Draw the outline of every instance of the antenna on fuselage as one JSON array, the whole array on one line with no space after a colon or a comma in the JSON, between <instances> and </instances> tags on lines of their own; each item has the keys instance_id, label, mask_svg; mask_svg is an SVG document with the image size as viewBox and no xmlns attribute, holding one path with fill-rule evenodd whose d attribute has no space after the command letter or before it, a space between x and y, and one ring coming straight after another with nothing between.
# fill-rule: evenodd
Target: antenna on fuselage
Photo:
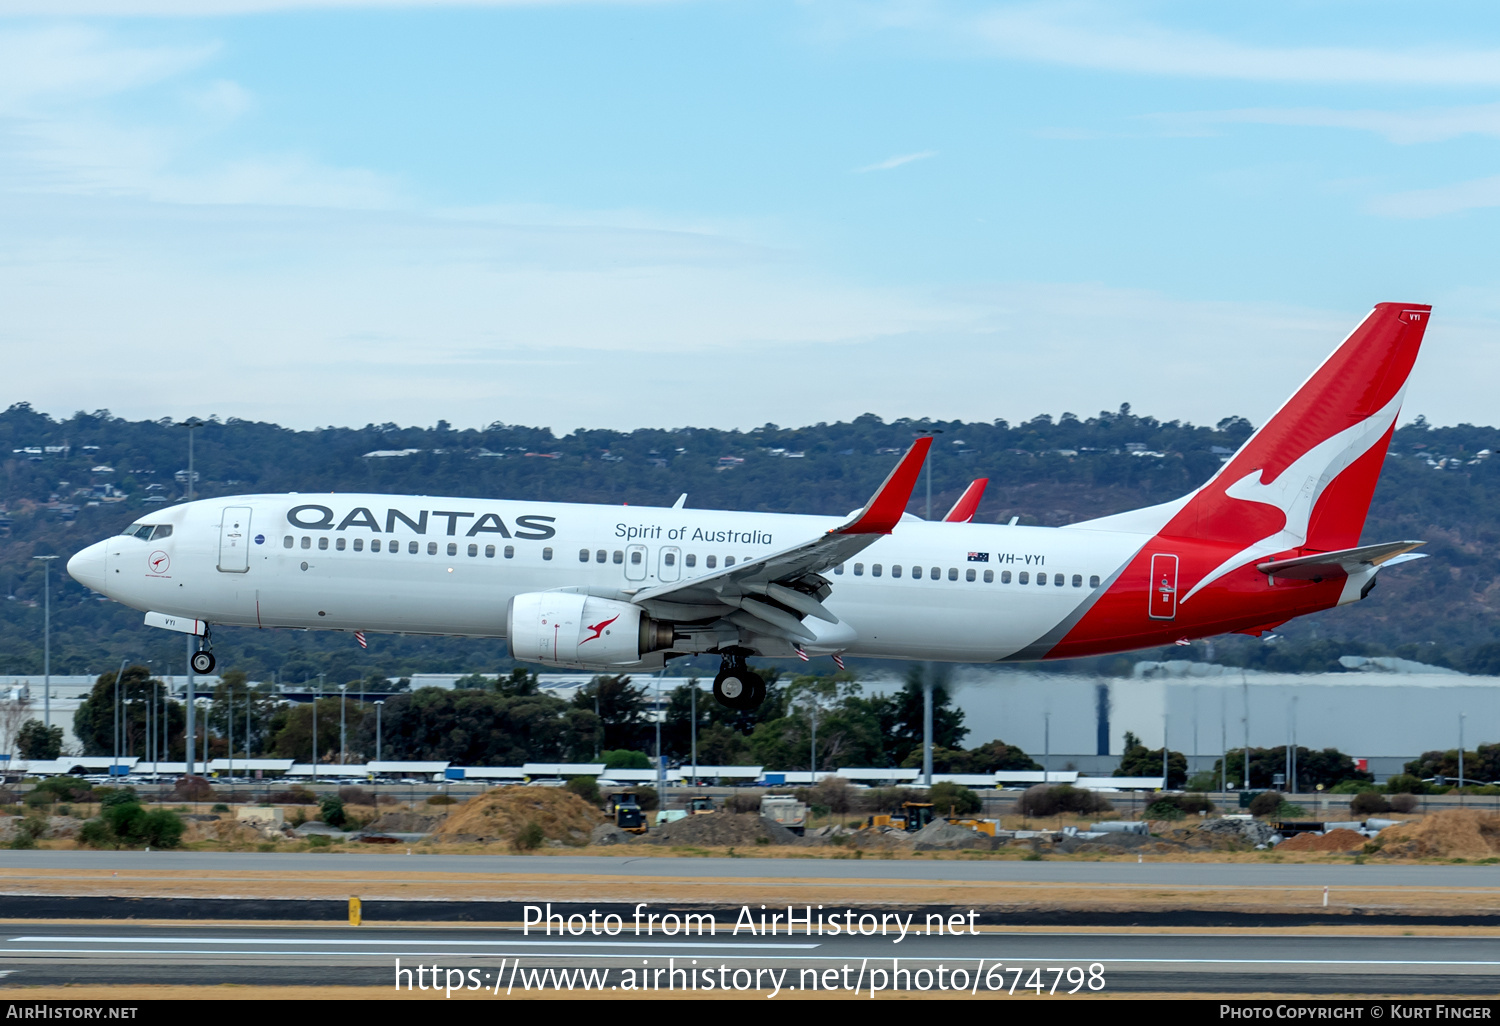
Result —
<instances>
[{"instance_id":1,"label":"antenna on fuselage","mask_svg":"<svg viewBox=\"0 0 1500 1026\"><path fill-rule=\"evenodd\" d=\"M687 499L687 493L681 493L678 498L671 507L673 509L681 509L685 508L685 503Z\"/></svg>"}]
</instances>

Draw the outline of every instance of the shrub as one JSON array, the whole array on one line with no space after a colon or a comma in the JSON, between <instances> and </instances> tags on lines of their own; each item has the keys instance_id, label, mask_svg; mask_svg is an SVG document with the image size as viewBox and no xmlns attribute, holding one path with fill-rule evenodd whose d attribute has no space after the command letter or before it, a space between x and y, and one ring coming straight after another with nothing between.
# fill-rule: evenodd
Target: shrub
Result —
<instances>
[{"instance_id":1,"label":"shrub","mask_svg":"<svg viewBox=\"0 0 1500 1026\"><path fill-rule=\"evenodd\" d=\"M314 848L331 846L332 841L327 835L315 834L308 837L308 842L309 846Z\"/></svg>"},{"instance_id":2,"label":"shrub","mask_svg":"<svg viewBox=\"0 0 1500 1026\"><path fill-rule=\"evenodd\" d=\"M8 788L0 787L0 805L13 805L18 801L16 793Z\"/></svg>"},{"instance_id":3,"label":"shrub","mask_svg":"<svg viewBox=\"0 0 1500 1026\"><path fill-rule=\"evenodd\" d=\"M346 786L339 789L338 796L345 805L372 806L376 804L374 794L368 789L356 786Z\"/></svg>"},{"instance_id":4,"label":"shrub","mask_svg":"<svg viewBox=\"0 0 1500 1026\"><path fill-rule=\"evenodd\" d=\"M1017 809L1022 815L1042 817L1068 813L1092 814L1112 810L1113 806L1098 793L1065 785L1052 785L1038 784L1026 790L1018 800Z\"/></svg>"},{"instance_id":5,"label":"shrub","mask_svg":"<svg viewBox=\"0 0 1500 1026\"><path fill-rule=\"evenodd\" d=\"M565 786L565 789L591 804L596 805L600 803L601 797L596 777L590 776L582 776L570 779Z\"/></svg>"},{"instance_id":6,"label":"shrub","mask_svg":"<svg viewBox=\"0 0 1500 1026\"><path fill-rule=\"evenodd\" d=\"M1253 817L1266 817L1277 813L1285 798L1280 792L1272 791L1265 791L1253 797L1247 809Z\"/></svg>"},{"instance_id":7,"label":"shrub","mask_svg":"<svg viewBox=\"0 0 1500 1026\"><path fill-rule=\"evenodd\" d=\"M811 790L811 804L823 807L836 814L845 814L853 810L858 800L858 793L845 778L834 776L822 778Z\"/></svg>"},{"instance_id":8,"label":"shrub","mask_svg":"<svg viewBox=\"0 0 1500 1026\"><path fill-rule=\"evenodd\" d=\"M124 804L140 804L139 796L133 787L123 786L118 788L112 787L100 787L93 789L92 799L100 805L102 809Z\"/></svg>"},{"instance_id":9,"label":"shrub","mask_svg":"<svg viewBox=\"0 0 1500 1026\"><path fill-rule=\"evenodd\" d=\"M1179 804L1167 797L1155 801L1146 807L1142 818L1149 819L1173 821L1184 819L1186 814Z\"/></svg>"},{"instance_id":10,"label":"shrub","mask_svg":"<svg viewBox=\"0 0 1500 1026\"><path fill-rule=\"evenodd\" d=\"M1386 812L1390 811L1391 805L1387 798L1376 791L1372 790L1356 794L1350 803L1350 813L1356 815L1368 815Z\"/></svg>"},{"instance_id":11,"label":"shrub","mask_svg":"<svg viewBox=\"0 0 1500 1026\"><path fill-rule=\"evenodd\" d=\"M72 806L67 804L57 805L54 811L57 816L71 816L73 812Z\"/></svg>"},{"instance_id":12,"label":"shrub","mask_svg":"<svg viewBox=\"0 0 1500 1026\"><path fill-rule=\"evenodd\" d=\"M94 848L111 849L119 847L118 841L114 834L107 824L101 819L95 818L84 823L79 832L78 839L80 843Z\"/></svg>"},{"instance_id":13,"label":"shrub","mask_svg":"<svg viewBox=\"0 0 1500 1026\"><path fill-rule=\"evenodd\" d=\"M759 792L737 792L726 797L724 804L726 810L733 813L754 813L759 811L760 807L761 796Z\"/></svg>"},{"instance_id":14,"label":"shrub","mask_svg":"<svg viewBox=\"0 0 1500 1026\"><path fill-rule=\"evenodd\" d=\"M1221 782L1219 773L1212 771L1200 771L1190 776L1185 785L1185 789L1190 792L1200 792L1217 791Z\"/></svg>"},{"instance_id":15,"label":"shrub","mask_svg":"<svg viewBox=\"0 0 1500 1026\"><path fill-rule=\"evenodd\" d=\"M1360 794L1380 790L1377 786L1371 782L1362 780L1347 779L1341 781L1329 790L1330 794Z\"/></svg>"},{"instance_id":16,"label":"shrub","mask_svg":"<svg viewBox=\"0 0 1500 1026\"><path fill-rule=\"evenodd\" d=\"M220 802L213 805L210 811L214 813L228 813L231 811L229 806L227 804Z\"/></svg>"},{"instance_id":17,"label":"shrub","mask_svg":"<svg viewBox=\"0 0 1500 1026\"><path fill-rule=\"evenodd\" d=\"M1398 793L1391 796L1389 800L1390 811L1403 814L1412 813L1418 806L1419 802L1415 795L1408 793Z\"/></svg>"},{"instance_id":18,"label":"shrub","mask_svg":"<svg viewBox=\"0 0 1500 1026\"><path fill-rule=\"evenodd\" d=\"M344 825L347 819L343 801L336 795L324 795L319 797L318 804L320 809L322 821L330 826L339 827Z\"/></svg>"},{"instance_id":19,"label":"shrub","mask_svg":"<svg viewBox=\"0 0 1500 1026\"><path fill-rule=\"evenodd\" d=\"M541 848L545 838L542 828L533 820L528 822L517 834L513 841L514 848L519 851L529 851Z\"/></svg>"},{"instance_id":20,"label":"shrub","mask_svg":"<svg viewBox=\"0 0 1500 1026\"><path fill-rule=\"evenodd\" d=\"M34 790L28 794L24 800L24 805L29 808L37 808L53 804L58 797L50 791Z\"/></svg>"},{"instance_id":21,"label":"shrub","mask_svg":"<svg viewBox=\"0 0 1500 1026\"><path fill-rule=\"evenodd\" d=\"M869 812L884 812L898 810L905 802L922 802L927 800L925 792L909 788L876 788L863 792L857 804L857 810Z\"/></svg>"},{"instance_id":22,"label":"shrub","mask_svg":"<svg viewBox=\"0 0 1500 1026\"><path fill-rule=\"evenodd\" d=\"M274 804L291 805L309 805L317 803L317 797L311 790L299 785L295 785L287 790L272 792L269 797L270 802Z\"/></svg>"},{"instance_id":23,"label":"shrub","mask_svg":"<svg viewBox=\"0 0 1500 1026\"><path fill-rule=\"evenodd\" d=\"M636 791L638 804L643 811L654 811L658 809L660 804L658 792L653 787L638 787Z\"/></svg>"},{"instance_id":24,"label":"shrub","mask_svg":"<svg viewBox=\"0 0 1500 1026\"><path fill-rule=\"evenodd\" d=\"M9 844L9 848L13 850L29 850L36 849L37 846L35 838L25 833L17 832Z\"/></svg>"},{"instance_id":25,"label":"shrub","mask_svg":"<svg viewBox=\"0 0 1500 1026\"><path fill-rule=\"evenodd\" d=\"M1195 815L1201 812L1212 812L1216 806L1205 795L1198 793L1185 793L1183 794L1162 794L1157 796L1146 810L1146 818L1177 820L1189 815ZM1167 814L1157 815L1150 810L1159 807L1163 810L1173 810L1180 815Z\"/></svg>"},{"instance_id":26,"label":"shrub","mask_svg":"<svg viewBox=\"0 0 1500 1026\"><path fill-rule=\"evenodd\" d=\"M928 799L934 806L935 815L953 814L967 815L979 812L982 808L982 802L978 795L968 787L950 782L938 782L929 789Z\"/></svg>"},{"instance_id":27,"label":"shrub","mask_svg":"<svg viewBox=\"0 0 1500 1026\"><path fill-rule=\"evenodd\" d=\"M446 794L436 794L427 798L425 804L433 806L444 806L456 804L456 799Z\"/></svg>"},{"instance_id":28,"label":"shrub","mask_svg":"<svg viewBox=\"0 0 1500 1026\"><path fill-rule=\"evenodd\" d=\"M195 802L213 801L216 797L214 790L208 781L203 777L194 775L179 777L170 793L171 800Z\"/></svg>"},{"instance_id":29,"label":"shrub","mask_svg":"<svg viewBox=\"0 0 1500 1026\"><path fill-rule=\"evenodd\" d=\"M1392 775L1386 782L1385 789L1388 794L1421 794L1428 793L1429 788L1422 780L1409 774L1403 774Z\"/></svg>"},{"instance_id":30,"label":"shrub","mask_svg":"<svg viewBox=\"0 0 1500 1026\"><path fill-rule=\"evenodd\" d=\"M146 813L140 827L140 837L147 845L157 848L173 848L179 844L185 829L185 825L180 817L168 810L158 809Z\"/></svg>"},{"instance_id":31,"label":"shrub","mask_svg":"<svg viewBox=\"0 0 1500 1026\"><path fill-rule=\"evenodd\" d=\"M50 778L35 783L33 793L40 791L48 792L56 796L56 800L69 800L78 802L91 800L93 788L88 782L76 777L63 776Z\"/></svg>"}]
</instances>

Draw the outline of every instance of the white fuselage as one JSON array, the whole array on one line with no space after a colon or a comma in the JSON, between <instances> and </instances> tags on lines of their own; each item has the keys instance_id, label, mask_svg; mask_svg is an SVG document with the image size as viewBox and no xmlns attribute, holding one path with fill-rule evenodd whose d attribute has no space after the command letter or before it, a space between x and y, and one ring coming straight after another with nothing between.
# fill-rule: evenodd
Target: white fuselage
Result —
<instances>
[{"instance_id":1,"label":"white fuselage","mask_svg":"<svg viewBox=\"0 0 1500 1026\"><path fill-rule=\"evenodd\" d=\"M244 496L197 501L163 510L138 522L172 526L166 539L116 535L81 552L69 565L78 580L134 608L231 626L505 637L507 606L517 594L567 589L628 600L635 591L693 577L816 537L841 523L840 518L685 509L356 494ZM1033 644L1088 603L1149 539L1150 533L925 522L911 517L845 564L825 573L834 588L824 604L842 622L805 621L818 636L808 652L969 662L1003 660Z\"/></svg>"}]
</instances>

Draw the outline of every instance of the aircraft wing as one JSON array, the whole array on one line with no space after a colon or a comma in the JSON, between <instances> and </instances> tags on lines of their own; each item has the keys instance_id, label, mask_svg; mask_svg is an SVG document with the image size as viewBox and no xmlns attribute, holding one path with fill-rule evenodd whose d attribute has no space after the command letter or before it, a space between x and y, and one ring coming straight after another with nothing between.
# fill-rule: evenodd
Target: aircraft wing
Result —
<instances>
[{"instance_id":1,"label":"aircraft wing","mask_svg":"<svg viewBox=\"0 0 1500 1026\"><path fill-rule=\"evenodd\" d=\"M1321 579L1327 577L1347 576L1367 570L1372 567L1420 558L1425 554L1409 554L1414 549L1425 544L1425 541L1401 541L1308 555L1258 564L1256 568L1269 577L1303 580Z\"/></svg>"},{"instance_id":2,"label":"aircraft wing","mask_svg":"<svg viewBox=\"0 0 1500 1026\"><path fill-rule=\"evenodd\" d=\"M988 483L988 478L978 478L972 482L943 519L944 522L965 523L971 522L976 512Z\"/></svg>"},{"instance_id":3,"label":"aircraft wing","mask_svg":"<svg viewBox=\"0 0 1500 1026\"><path fill-rule=\"evenodd\" d=\"M916 441L864 507L843 523L821 535L766 556L685 581L645 588L632 596L633 603L654 607L662 613L701 620L719 614L740 628L793 640L813 640L816 636L800 622L805 615L836 624L840 621L821 604L833 590L821 573L850 559L882 536L891 533L903 515L931 443L931 436Z\"/></svg>"}]
</instances>

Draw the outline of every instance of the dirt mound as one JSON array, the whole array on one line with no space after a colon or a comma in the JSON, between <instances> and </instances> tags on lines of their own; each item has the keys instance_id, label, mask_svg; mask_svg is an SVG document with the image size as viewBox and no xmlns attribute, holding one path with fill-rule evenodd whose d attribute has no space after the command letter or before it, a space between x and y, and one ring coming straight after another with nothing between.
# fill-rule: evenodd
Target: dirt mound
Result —
<instances>
[{"instance_id":1,"label":"dirt mound","mask_svg":"<svg viewBox=\"0 0 1500 1026\"><path fill-rule=\"evenodd\" d=\"M433 839L439 841L513 841L528 824L535 823L545 839L570 844L587 844L592 829L603 819L601 812L573 793L559 788L509 786L490 790L458 806L434 830Z\"/></svg>"},{"instance_id":2,"label":"dirt mound","mask_svg":"<svg viewBox=\"0 0 1500 1026\"><path fill-rule=\"evenodd\" d=\"M1368 839L1356 831L1345 828L1336 828L1323 834L1307 833L1297 834L1276 847L1278 851L1330 852L1345 852L1362 848Z\"/></svg>"},{"instance_id":3,"label":"dirt mound","mask_svg":"<svg viewBox=\"0 0 1500 1026\"><path fill-rule=\"evenodd\" d=\"M952 824L944 820L935 820L911 837L914 849L920 851L979 849L988 850L993 848L993 839L969 828Z\"/></svg>"},{"instance_id":4,"label":"dirt mound","mask_svg":"<svg viewBox=\"0 0 1500 1026\"><path fill-rule=\"evenodd\" d=\"M798 844L799 838L780 824L756 814L719 813L689 816L659 827L653 827L639 839L645 843L672 845L733 846L762 844L781 845Z\"/></svg>"},{"instance_id":5,"label":"dirt mound","mask_svg":"<svg viewBox=\"0 0 1500 1026\"><path fill-rule=\"evenodd\" d=\"M1500 854L1500 815L1464 809L1451 809L1428 815L1422 819L1383 830L1377 838L1381 853L1388 856L1417 858L1432 857L1487 857Z\"/></svg>"},{"instance_id":6,"label":"dirt mound","mask_svg":"<svg viewBox=\"0 0 1500 1026\"><path fill-rule=\"evenodd\" d=\"M447 818L440 814L430 815L403 810L384 813L367 825L366 830L376 832L415 833L431 833Z\"/></svg>"}]
</instances>

